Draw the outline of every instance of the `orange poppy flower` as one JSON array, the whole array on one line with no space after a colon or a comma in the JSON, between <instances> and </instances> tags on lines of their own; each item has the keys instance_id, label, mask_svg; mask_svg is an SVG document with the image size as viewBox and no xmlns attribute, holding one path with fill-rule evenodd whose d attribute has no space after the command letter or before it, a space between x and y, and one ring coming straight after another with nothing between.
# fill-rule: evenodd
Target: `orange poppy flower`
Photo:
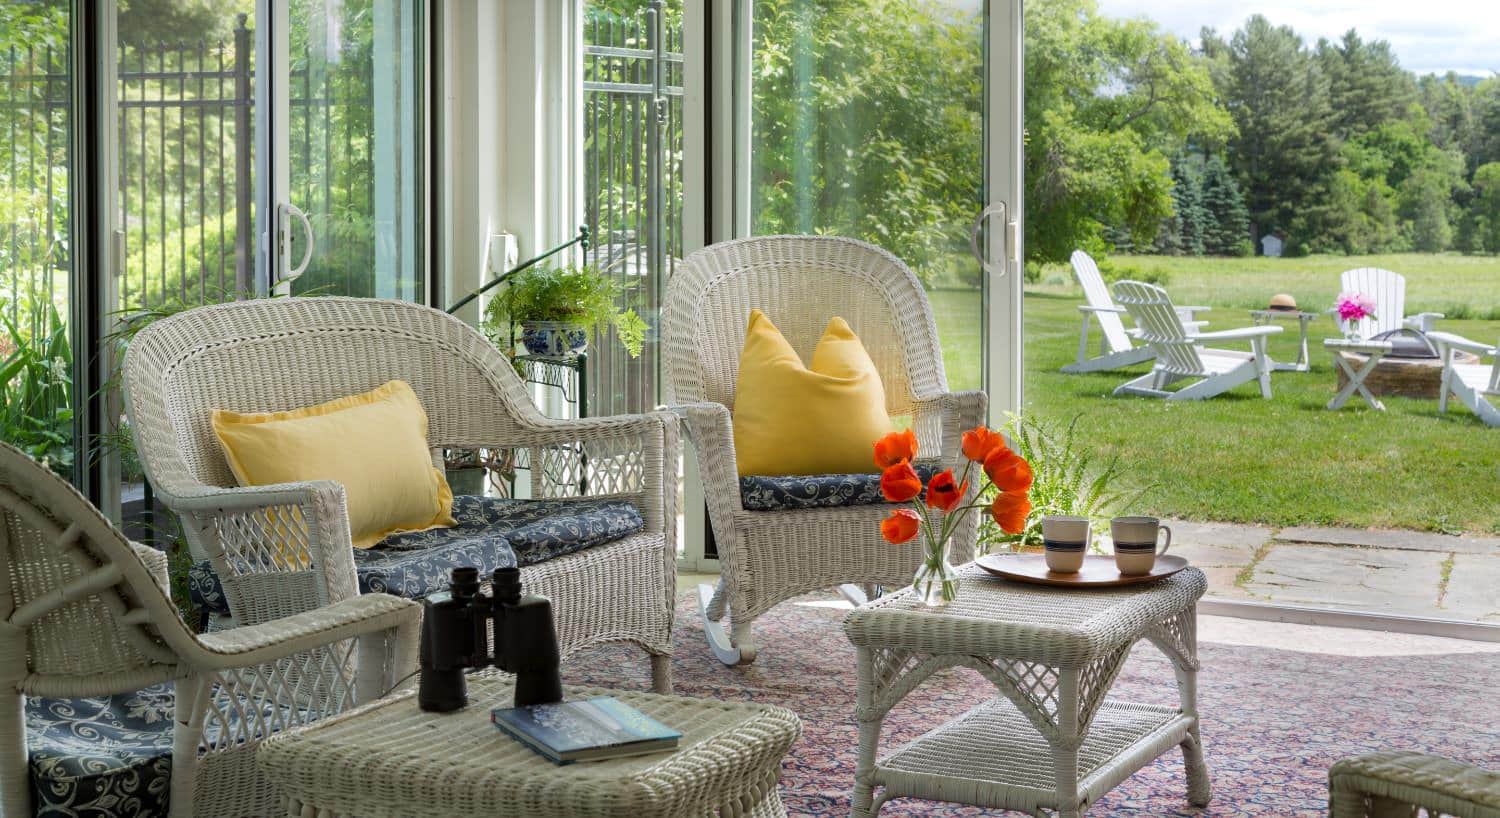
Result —
<instances>
[{"instance_id":1,"label":"orange poppy flower","mask_svg":"<svg viewBox=\"0 0 1500 818\"><path fill-rule=\"evenodd\" d=\"M1002 531L1008 534L1018 534L1025 530L1027 519L1031 511L1031 503L1028 495L1021 493L1003 492L997 495L991 506L991 516Z\"/></svg>"},{"instance_id":2,"label":"orange poppy flower","mask_svg":"<svg viewBox=\"0 0 1500 818\"><path fill-rule=\"evenodd\" d=\"M918 449L918 443L914 430L908 429L902 432L891 432L874 443L874 460L878 468L884 470L904 461L908 462L915 459Z\"/></svg>"},{"instance_id":3,"label":"orange poppy flower","mask_svg":"<svg viewBox=\"0 0 1500 818\"><path fill-rule=\"evenodd\" d=\"M882 493L887 501L895 503L907 502L918 496L923 489L920 477L908 462L903 461L891 466L882 473L880 484Z\"/></svg>"},{"instance_id":4,"label":"orange poppy flower","mask_svg":"<svg viewBox=\"0 0 1500 818\"><path fill-rule=\"evenodd\" d=\"M962 500L968 489L969 485L966 480L961 486L957 482L951 468L933 477L927 487L926 501L929 506L940 510L946 513L952 511Z\"/></svg>"},{"instance_id":5,"label":"orange poppy flower","mask_svg":"<svg viewBox=\"0 0 1500 818\"><path fill-rule=\"evenodd\" d=\"M901 544L909 541L917 535L922 523L922 517L915 511L909 508L895 509L890 516L881 522L881 535L892 544Z\"/></svg>"},{"instance_id":6,"label":"orange poppy flower","mask_svg":"<svg viewBox=\"0 0 1500 818\"><path fill-rule=\"evenodd\" d=\"M1033 471L1028 461L1008 448L1002 448L994 451L983 464L985 473L993 484L1003 492L1025 493L1029 491L1034 480Z\"/></svg>"},{"instance_id":7,"label":"orange poppy flower","mask_svg":"<svg viewBox=\"0 0 1500 818\"><path fill-rule=\"evenodd\" d=\"M1007 448L1003 438L1000 434L984 426L981 426L963 433L961 448L963 455L970 460L977 463L983 464L991 454L998 450Z\"/></svg>"}]
</instances>

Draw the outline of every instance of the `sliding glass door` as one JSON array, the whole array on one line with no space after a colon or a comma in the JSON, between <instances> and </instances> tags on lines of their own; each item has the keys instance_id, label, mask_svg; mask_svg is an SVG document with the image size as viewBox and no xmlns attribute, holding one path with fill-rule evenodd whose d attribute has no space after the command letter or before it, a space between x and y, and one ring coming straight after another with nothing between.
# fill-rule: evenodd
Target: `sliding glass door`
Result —
<instances>
[{"instance_id":1,"label":"sliding glass door","mask_svg":"<svg viewBox=\"0 0 1500 818\"><path fill-rule=\"evenodd\" d=\"M910 265L926 287L939 330L949 384L955 390L982 389L993 379L985 361L996 351L985 339L996 332L1012 333L1010 326L995 326L991 306L1011 304L1010 290L990 292L1009 272L1004 218L984 219L975 245L988 262L985 266L971 249L971 229L981 211L995 201L1016 201L1004 191L1017 188L1019 115L1006 66L1019 57L1020 29L1011 25L1012 0L742 0L736 16L742 77L738 85L738 233L742 235L789 233L840 235L862 239L887 249ZM1000 351L1006 383L1020 334ZM1016 219L1017 207L996 208L998 215ZM1002 404L1007 409L1017 397L1001 388Z\"/></svg>"},{"instance_id":2,"label":"sliding glass door","mask_svg":"<svg viewBox=\"0 0 1500 818\"><path fill-rule=\"evenodd\" d=\"M275 58L271 89L274 225L273 282L295 294L327 293L418 300L424 297L422 269L422 226L423 46L422 5L418 0L293 0L270 9Z\"/></svg>"},{"instance_id":3,"label":"sliding glass door","mask_svg":"<svg viewBox=\"0 0 1500 818\"><path fill-rule=\"evenodd\" d=\"M75 402L71 280L75 264L71 186L75 181L72 151L75 120L71 36L73 17L67 0L32 1L0 0L0 440L18 447L71 479L78 461L74 422Z\"/></svg>"}]
</instances>

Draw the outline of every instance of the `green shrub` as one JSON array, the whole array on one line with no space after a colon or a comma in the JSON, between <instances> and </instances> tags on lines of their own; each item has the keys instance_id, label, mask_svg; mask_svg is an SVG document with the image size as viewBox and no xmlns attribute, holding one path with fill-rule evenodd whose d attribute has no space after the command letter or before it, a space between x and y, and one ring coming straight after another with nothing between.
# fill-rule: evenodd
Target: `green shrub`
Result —
<instances>
[{"instance_id":1,"label":"green shrub","mask_svg":"<svg viewBox=\"0 0 1500 818\"><path fill-rule=\"evenodd\" d=\"M1031 463L1035 475L1031 493L1032 508L1025 530L1015 535L1004 534L986 515L981 525L979 543L981 553L987 553L997 546L1019 547L1038 546L1042 543L1041 519L1049 515L1069 515L1092 518L1096 532L1112 514L1137 502L1149 489L1129 490L1120 487L1123 472L1117 456L1101 461L1081 443L1077 431L1081 413L1064 426L1028 415L1013 415L1004 429L1017 452ZM986 503L993 499L993 485L981 497Z\"/></svg>"},{"instance_id":2,"label":"green shrub","mask_svg":"<svg viewBox=\"0 0 1500 818\"><path fill-rule=\"evenodd\" d=\"M56 306L50 303L22 305L22 314L42 316L42 322L33 332L19 325L4 308L0 308L0 370L0 439L10 443L65 477L71 476L75 457L72 398L72 352L66 324Z\"/></svg>"}]
</instances>

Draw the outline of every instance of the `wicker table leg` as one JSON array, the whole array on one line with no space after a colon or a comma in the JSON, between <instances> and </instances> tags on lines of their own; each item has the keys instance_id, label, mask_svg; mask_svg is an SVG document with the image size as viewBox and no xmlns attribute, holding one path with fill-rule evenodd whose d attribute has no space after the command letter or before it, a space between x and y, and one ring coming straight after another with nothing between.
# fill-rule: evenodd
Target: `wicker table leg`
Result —
<instances>
[{"instance_id":1,"label":"wicker table leg","mask_svg":"<svg viewBox=\"0 0 1500 818\"><path fill-rule=\"evenodd\" d=\"M878 810L873 801L875 771L879 740L885 711L875 708L875 686L874 651L866 647L858 647L857 651L858 661L858 684L856 712L859 726L859 745L854 787L851 798L851 817L856 818L872 818Z\"/></svg>"},{"instance_id":2,"label":"wicker table leg","mask_svg":"<svg viewBox=\"0 0 1500 818\"><path fill-rule=\"evenodd\" d=\"M1078 751L1086 731L1080 726L1080 673L1076 668L1058 672L1056 715L1057 730L1055 735L1044 732L1044 737L1051 747L1054 765L1054 782L1059 818L1081 818L1082 814L1079 788Z\"/></svg>"}]
</instances>

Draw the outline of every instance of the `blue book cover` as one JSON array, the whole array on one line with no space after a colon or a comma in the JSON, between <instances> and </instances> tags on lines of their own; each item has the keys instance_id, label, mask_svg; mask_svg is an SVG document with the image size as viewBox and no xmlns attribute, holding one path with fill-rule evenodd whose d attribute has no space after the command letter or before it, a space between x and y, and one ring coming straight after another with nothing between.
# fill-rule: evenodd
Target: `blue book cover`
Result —
<instances>
[{"instance_id":1,"label":"blue book cover","mask_svg":"<svg viewBox=\"0 0 1500 818\"><path fill-rule=\"evenodd\" d=\"M588 700L514 708L496 708L491 711L492 721L500 729L556 763L563 764L579 761L598 760L674 750L682 734L650 718L638 710L611 697L597 697Z\"/></svg>"}]
</instances>

